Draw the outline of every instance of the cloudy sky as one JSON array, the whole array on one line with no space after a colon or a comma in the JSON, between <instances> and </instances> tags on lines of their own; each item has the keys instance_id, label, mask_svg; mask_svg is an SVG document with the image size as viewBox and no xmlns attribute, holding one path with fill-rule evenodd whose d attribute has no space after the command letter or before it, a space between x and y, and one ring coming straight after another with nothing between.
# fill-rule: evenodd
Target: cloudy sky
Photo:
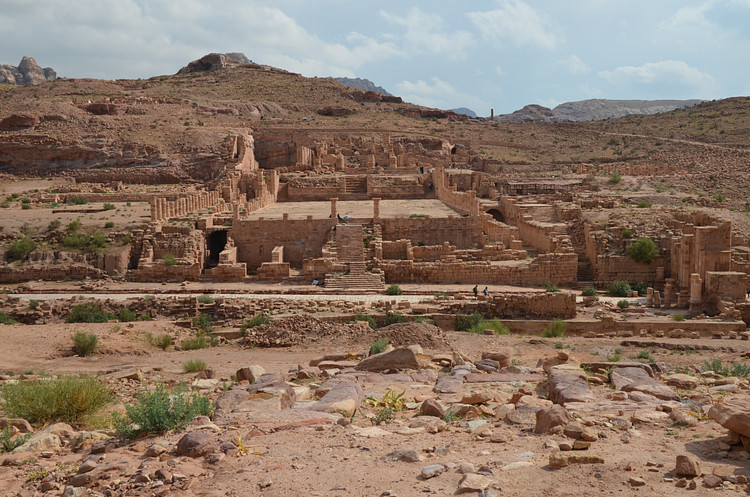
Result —
<instances>
[{"instance_id":1,"label":"cloudy sky","mask_svg":"<svg viewBox=\"0 0 750 497\"><path fill-rule=\"evenodd\" d=\"M143 78L176 72L182 65L209 52L242 52L257 63L268 64L310 76L342 76L366 78L411 102L439 108L469 107L481 115L510 112L532 102L551 107L563 102L592 98L633 99L711 99L750 94L750 0L528 0L476 0L465 2L442 0L364 2L355 0L0 0L0 63L17 65L23 55L34 56L40 65L53 67L62 77Z\"/></svg>"}]
</instances>

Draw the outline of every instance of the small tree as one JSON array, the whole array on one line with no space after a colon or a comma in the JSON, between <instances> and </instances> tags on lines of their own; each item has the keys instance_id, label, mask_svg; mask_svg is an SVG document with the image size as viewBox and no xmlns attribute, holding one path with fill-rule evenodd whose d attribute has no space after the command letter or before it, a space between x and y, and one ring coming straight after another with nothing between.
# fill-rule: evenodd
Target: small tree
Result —
<instances>
[{"instance_id":1,"label":"small tree","mask_svg":"<svg viewBox=\"0 0 750 497\"><path fill-rule=\"evenodd\" d=\"M10 262L25 259L36 247L36 243L30 238L25 236L15 240L6 253L6 259Z\"/></svg>"},{"instance_id":2,"label":"small tree","mask_svg":"<svg viewBox=\"0 0 750 497\"><path fill-rule=\"evenodd\" d=\"M608 290L608 295L615 297L625 297L629 295L632 290L628 282L620 280L615 280L610 286Z\"/></svg>"},{"instance_id":3,"label":"small tree","mask_svg":"<svg viewBox=\"0 0 750 497\"><path fill-rule=\"evenodd\" d=\"M628 246L626 250L629 255L635 262L647 264L651 263L653 259L659 256L659 250L655 243L650 238L644 237Z\"/></svg>"},{"instance_id":4,"label":"small tree","mask_svg":"<svg viewBox=\"0 0 750 497\"><path fill-rule=\"evenodd\" d=\"M400 295L403 293L401 288L397 285L395 284L391 284L386 290L386 294L389 295Z\"/></svg>"}]
</instances>

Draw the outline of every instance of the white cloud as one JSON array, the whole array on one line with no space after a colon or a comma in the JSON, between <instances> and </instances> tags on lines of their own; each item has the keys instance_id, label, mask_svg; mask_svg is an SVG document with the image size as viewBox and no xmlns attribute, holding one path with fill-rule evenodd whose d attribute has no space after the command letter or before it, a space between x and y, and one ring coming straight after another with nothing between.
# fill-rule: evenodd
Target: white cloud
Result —
<instances>
[{"instance_id":1,"label":"white cloud","mask_svg":"<svg viewBox=\"0 0 750 497\"><path fill-rule=\"evenodd\" d=\"M483 109L488 108L487 104L478 97L460 92L449 83L433 76L428 83L422 79L415 82L405 81L400 82L396 86L399 95L407 101L430 107L445 109L461 107L468 107L481 115Z\"/></svg>"},{"instance_id":2,"label":"white cloud","mask_svg":"<svg viewBox=\"0 0 750 497\"><path fill-rule=\"evenodd\" d=\"M403 29L403 38L405 42L405 51L434 53L454 60L466 58L468 48L472 47L475 43L474 37L467 31L459 30L452 32L448 32L444 20L440 15L430 12L426 12L418 8L412 8L405 17L381 11L380 15L391 24Z\"/></svg>"},{"instance_id":3,"label":"white cloud","mask_svg":"<svg viewBox=\"0 0 750 497\"><path fill-rule=\"evenodd\" d=\"M466 14L478 30L483 40L502 45L507 41L517 46L530 45L545 49L554 49L562 41L553 31L550 23L544 14L536 10L520 0L497 0L498 6L495 10L471 12Z\"/></svg>"},{"instance_id":4,"label":"white cloud","mask_svg":"<svg viewBox=\"0 0 750 497\"><path fill-rule=\"evenodd\" d=\"M502 76L506 74L506 73L502 67L500 66L496 66L495 69L496 74Z\"/></svg>"},{"instance_id":5,"label":"white cloud","mask_svg":"<svg viewBox=\"0 0 750 497\"><path fill-rule=\"evenodd\" d=\"M669 95L671 91L674 97L694 96L711 97L715 95L718 85L715 79L708 73L702 72L698 69L690 66L682 61L666 60L664 61L646 63L640 66L622 66L610 71L600 71L597 75L614 85L636 87L640 88L649 87L654 91L658 91L664 95Z\"/></svg>"},{"instance_id":6,"label":"white cloud","mask_svg":"<svg viewBox=\"0 0 750 497\"><path fill-rule=\"evenodd\" d=\"M582 75L590 73L590 67L577 56L573 54L566 59L558 61L559 63L565 67L570 74L575 75Z\"/></svg>"}]
</instances>

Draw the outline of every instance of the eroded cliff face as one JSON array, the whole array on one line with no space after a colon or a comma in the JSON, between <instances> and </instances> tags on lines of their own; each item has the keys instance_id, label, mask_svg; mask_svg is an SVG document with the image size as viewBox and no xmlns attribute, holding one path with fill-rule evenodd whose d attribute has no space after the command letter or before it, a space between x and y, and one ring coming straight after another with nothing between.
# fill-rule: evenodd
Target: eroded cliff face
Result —
<instances>
[{"instance_id":1,"label":"eroded cliff face","mask_svg":"<svg viewBox=\"0 0 750 497\"><path fill-rule=\"evenodd\" d=\"M51 68L41 68L37 63L33 57L24 56L21 60L18 66L6 65L0 65L0 83L6 83L18 85L35 85L54 80L57 78L56 72Z\"/></svg>"}]
</instances>

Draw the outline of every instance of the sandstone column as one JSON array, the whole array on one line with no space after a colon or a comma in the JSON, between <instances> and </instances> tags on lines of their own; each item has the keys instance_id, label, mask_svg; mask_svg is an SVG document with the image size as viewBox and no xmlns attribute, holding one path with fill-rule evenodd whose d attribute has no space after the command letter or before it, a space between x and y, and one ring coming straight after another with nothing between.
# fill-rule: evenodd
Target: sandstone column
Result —
<instances>
[{"instance_id":1,"label":"sandstone column","mask_svg":"<svg viewBox=\"0 0 750 497\"><path fill-rule=\"evenodd\" d=\"M380 216L379 203L381 199L379 198L373 198L373 221L376 222L379 220Z\"/></svg>"},{"instance_id":2,"label":"sandstone column","mask_svg":"<svg viewBox=\"0 0 750 497\"><path fill-rule=\"evenodd\" d=\"M691 315L696 315L699 313L702 306L702 280L699 273L692 273L690 277L690 298L689 302Z\"/></svg>"},{"instance_id":3,"label":"sandstone column","mask_svg":"<svg viewBox=\"0 0 750 497\"><path fill-rule=\"evenodd\" d=\"M337 220L337 198L331 198L331 212L330 216L333 221L336 222Z\"/></svg>"}]
</instances>

